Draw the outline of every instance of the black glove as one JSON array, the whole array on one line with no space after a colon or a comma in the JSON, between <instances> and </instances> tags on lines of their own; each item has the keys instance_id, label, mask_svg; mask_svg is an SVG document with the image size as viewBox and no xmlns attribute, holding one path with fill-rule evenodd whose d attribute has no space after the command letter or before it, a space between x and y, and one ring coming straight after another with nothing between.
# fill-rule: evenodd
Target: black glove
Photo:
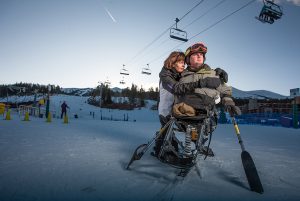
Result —
<instances>
[{"instance_id":1,"label":"black glove","mask_svg":"<svg viewBox=\"0 0 300 201\"><path fill-rule=\"evenodd\" d=\"M206 77L208 78L200 79L198 82L198 86L201 88L207 88L216 89L221 83L220 79L219 78L211 77Z\"/></svg>"},{"instance_id":2,"label":"black glove","mask_svg":"<svg viewBox=\"0 0 300 201\"><path fill-rule=\"evenodd\" d=\"M230 101L225 101L224 106L225 111L229 112L230 116L232 117L236 115L241 115L241 109L240 111L239 107L235 106L235 104L232 100Z\"/></svg>"},{"instance_id":3,"label":"black glove","mask_svg":"<svg viewBox=\"0 0 300 201\"><path fill-rule=\"evenodd\" d=\"M225 83L229 82L228 81L228 75L226 71L220 68L216 68L215 71L217 76L219 76L221 80Z\"/></svg>"},{"instance_id":4,"label":"black glove","mask_svg":"<svg viewBox=\"0 0 300 201\"><path fill-rule=\"evenodd\" d=\"M166 117L162 115L159 115L159 119L162 127L163 127L167 124L171 117L172 116L168 115Z\"/></svg>"}]
</instances>

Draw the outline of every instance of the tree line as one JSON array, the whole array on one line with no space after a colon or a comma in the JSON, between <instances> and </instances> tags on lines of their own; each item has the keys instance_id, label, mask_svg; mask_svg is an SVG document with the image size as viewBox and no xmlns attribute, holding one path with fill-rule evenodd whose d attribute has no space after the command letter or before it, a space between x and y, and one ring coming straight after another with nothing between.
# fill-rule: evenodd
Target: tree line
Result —
<instances>
[{"instance_id":1,"label":"tree line","mask_svg":"<svg viewBox=\"0 0 300 201\"><path fill-rule=\"evenodd\" d=\"M128 97L128 103L134 105L138 105L142 107L145 105L145 99L157 101L159 96L159 91L158 87L155 88L151 87L146 91L143 87L139 87L133 83L130 88L128 87L119 91L115 91L111 89L108 85L102 85L102 98L101 100L103 104L112 104L112 97ZM20 82L21 83L9 84L4 84L0 85L0 97L3 97L17 95L23 96L24 95L32 95L36 93L43 94L48 93L48 85L44 85L32 83L28 83ZM51 85L50 94L65 94L62 89L59 85ZM95 87L90 94L90 95L94 97L96 96L100 96L101 88L100 86Z\"/></svg>"},{"instance_id":2,"label":"tree line","mask_svg":"<svg viewBox=\"0 0 300 201\"><path fill-rule=\"evenodd\" d=\"M101 96L101 104L103 105L107 105L112 104L112 97L128 97L128 104L137 105L141 107L145 106L145 99L151 100L158 101L159 93L158 87L155 88L151 87L147 91L142 87L139 88L136 84L132 84L130 88L128 87L119 91L114 91L109 88L108 85L104 85L96 87L92 92L92 96ZM102 96L100 95L102 92Z\"/></svg>"},{"instance_id":3,"label":"tree line","mask_svg":"<svg viewBox=\"0 0 300 201\"><path fill-rule=\"evenodd\" d=\"M44 94L48 93L48 85L44 85L31 83L25 83L22 82L13 84L5 85L0 85L0 97L3 97L15 95L31 95L35 93L40 93ZM61 91L61 87L58 85L50 85L51 87L50 93L53 94L57 94L64 93Z\"/></svg>"}]
</instances>

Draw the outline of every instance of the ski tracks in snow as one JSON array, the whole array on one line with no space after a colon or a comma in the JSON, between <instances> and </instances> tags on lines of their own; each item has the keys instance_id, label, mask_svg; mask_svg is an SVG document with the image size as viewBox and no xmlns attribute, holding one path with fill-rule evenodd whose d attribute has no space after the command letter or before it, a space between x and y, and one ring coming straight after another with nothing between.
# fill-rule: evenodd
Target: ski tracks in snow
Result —
<instances>
[{"instance_id":1,"label":"ski tracks in snow","mask_svg":"<svg viewBox=\"0 0 300 201\"><path fill-rule=\"evenodd\" d=\"M195 174L201 179L202 179L202 175L201 170L199 164L199 160L197 160L197 163L190 169L188 173L185 177L179 176L178 175L178 171L181 171L178 169L174 169L176 170L171 173L174 174L174 178L163 187L151 200L156 201L156 200L163 201L173 201L175 198L175 194L178 193L181 188L178 189L177 186L185 185L184 184L184 183L189 181L190 174L193 174L193 171L195 171Z\"/></svg>"},{"instance_id":2,"label":"ski tracks in snow","mask_svg":"<svg viewBox=\"0 0 300 201\"><path fill-rule=\"evenodd\" d=\"M163 187L151 200L155 201L159 200L160 201L172 201L174 198L176 192L176 188L178 185L183 183L183 178L179 178L175 173L175 178L170 182Z\"/></svg>"}]
</instances>

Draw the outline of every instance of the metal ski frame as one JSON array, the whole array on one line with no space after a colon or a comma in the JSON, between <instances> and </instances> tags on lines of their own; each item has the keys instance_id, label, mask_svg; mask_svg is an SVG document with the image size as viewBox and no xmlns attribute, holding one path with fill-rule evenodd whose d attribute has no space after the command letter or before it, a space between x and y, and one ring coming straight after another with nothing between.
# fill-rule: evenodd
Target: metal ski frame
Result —
<instances>
[{"instance_id":1,"label":"metal ski frame","mask_svg":"<svg viewBox=\"0 0 300 201\"><path fill-rule=\"evenodd\" d=\"M131 158L131 159L126 167L127 171L128 170L131 164L136 160L140 160L142 157L148 150L155 141L155 140L159 138L170 125L175 120L170 120L160 131L156 133L154 137L146 144L142 144L137 147L134 152Z\"/></svg>"},{"instance_id":2,"label":"metal ski frame","mask_svg":"<svg viewBox=\"0 0 300 201\"><path fill-rule=\"evenodd\" d=\"M163 142L162 147L158 155L158 158L160 161L170 165L171 166L180 170L178 176L185 177L191 169L195 164L197 160L198 155L203 146L203 142L207 141L204 138L205 132L211 133L211 124L210 119L213 112L203 119L202 125L198 128L198 138L195 143L196 149L192 155L192 164L182 165L183 164L177 165L171 164L164 160L163 157L165 153L170 151L174 153L177 157L181 157L176 152L174 147L172 145L172 140L175 140L181 148L184 148L182 144L178 140L176 137L173 137L173 133L176 126L181 132L185 132L175 118L171 117L170 121L158 132L155 135L147 144L142 144L137 147L134 152L126 168L128 171L131 164L136 160L140 160L144 154L148 151L152 144L163 134L165 135Z\"/></svg>"},{"instance_id":3,"label":"metal ski frame","mask_svg":"<svg viewBox=\"0 0 300 201\"><path fill-rule=\"evenodd\" d=\"M258 174L253 160L251 156L245 149L240 133L237 123L234 117L232 115L232 120L236 133L238 140L242 150L241 156L242 162L247 179L251 190L262 194L264 191Z\"/></svg>"},{"instance_id":4,"label":"metal ski frame","mask_svg":"<svg viewBox=\"0 0 300 201\"><path fill-rule=\"evenodd\" d=\"M171 148L174 148L167 143L168 141L169 143L171 136L172 138L171 133L172 135L172 129L175 123L175 120L173 116L170 121L170 125L169 126L165 137L164 138L163 142L162 147L158 155L159 160L162 156L163 156L165 151L165 147L167 146Z\"/></svg>"}]
</instances>

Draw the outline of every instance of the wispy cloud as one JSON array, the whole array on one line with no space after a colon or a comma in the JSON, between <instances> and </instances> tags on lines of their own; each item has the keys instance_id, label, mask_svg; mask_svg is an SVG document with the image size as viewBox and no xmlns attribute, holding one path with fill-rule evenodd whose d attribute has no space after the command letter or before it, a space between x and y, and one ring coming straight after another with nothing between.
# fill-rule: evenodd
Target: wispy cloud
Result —
<instances>
[{"instance_id":1,"label":"wispy cloud","mask_svg":"<svg viewBox=\"0 0 300 201\"><path fill-rule=\"evenodd\" d=\"M106 12L112 20L115 24L116 22L116 20L115 19L107 8L104 7L104 8Z\"/></svg>"},{"instance_id":2,"label":"wispy cloud","mask_svg":"<svg viewBox=\"0 0 300 201\"><path fill-rule=\"evenodd\" d=\"M292 3L297 6L300 6L300 0L287 0L287 1Z\"/></svg>"}]
</instances>

